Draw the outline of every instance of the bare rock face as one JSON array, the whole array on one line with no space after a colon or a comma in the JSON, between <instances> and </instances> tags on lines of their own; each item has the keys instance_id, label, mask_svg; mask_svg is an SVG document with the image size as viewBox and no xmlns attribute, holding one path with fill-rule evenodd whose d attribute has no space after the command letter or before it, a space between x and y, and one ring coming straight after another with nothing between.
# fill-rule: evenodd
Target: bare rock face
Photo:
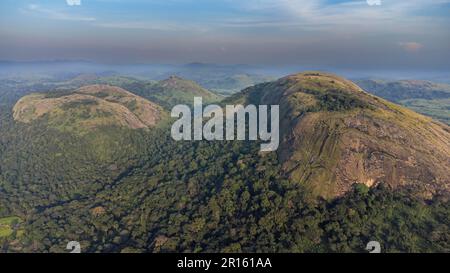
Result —
<instances>
[{"instance_id":1,"label":"bare rock face","mask_svg":"<svg viewBox=\"0 0 450 273\"><path fill-rule=\"evenodd\" d=\"M342 195L351 189L355 183L362 183L370 187L382 183L394 189L400 187L410 187L426 198L436 194L450 193L450 127L397 105L367 93L351 82L330 74L315 72L306 72L283 78L274 82L257 85L247 89L240 95L231 100L260 104L279 104L281 110L280 117L281 143L278 152L286 176L293 180L306 185L317 195L327 198L331 198Z\"/></svg>"},{"instance_id":2,"label":"bare rock face","mask_svg":"<svg viewBox=\"0 0 450 273\"><path fill-rule=\"evenodd\" d=\"M14 119L19 122L25 123L29 123L36 120L46 119L48 125L64 131L68 131L81 132L105 126L115 126L124 127L132 129L147 129L155 126L164 116L164 112L162 108L156 104L133 94L121 88L107 85L92 85L83 87L71 92L60 92L41 94L31 94L20 99L13 108Z\"/></svg>"}]
</instances>

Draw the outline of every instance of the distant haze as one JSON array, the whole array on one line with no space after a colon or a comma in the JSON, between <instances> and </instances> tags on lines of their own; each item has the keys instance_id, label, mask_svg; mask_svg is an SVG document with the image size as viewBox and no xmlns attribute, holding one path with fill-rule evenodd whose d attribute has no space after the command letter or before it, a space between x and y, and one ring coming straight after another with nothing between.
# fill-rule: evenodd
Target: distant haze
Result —
<instances>
[{"instance_id":1,"label":"distant haze","mask_svg":"<svg viewBox=\"0 0 450 273\"><path fill-rule=\"evenodd\" d=\"M162 63L179 64L192 62L223 63L240 63L271 66L298 66L315 68L384 70L389 69L450 70L450 0L388 0L375 3L364 0L245 0L154 0L150 1L136 0L95 0L77 1L1 0L0 5L0 60L32 60L79 59L105 63Z\"/></svg>"}]
</instances>

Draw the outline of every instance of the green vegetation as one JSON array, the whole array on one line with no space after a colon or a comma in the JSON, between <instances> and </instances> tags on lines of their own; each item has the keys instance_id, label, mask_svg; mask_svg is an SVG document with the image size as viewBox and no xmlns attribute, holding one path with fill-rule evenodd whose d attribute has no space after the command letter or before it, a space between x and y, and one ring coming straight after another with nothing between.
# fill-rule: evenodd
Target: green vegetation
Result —
<instances>
[{"instance_id":1,"label":"green vegetation","mask_svg":"<svg viewBox=\"0 0 450 273\"><path fill-rule=\"evenodd\" d=\"M161 81L151 81L133 78L132 77L114 76L112 77L102 77L89 80L84 84L106 84L120 87L142 97L154 102L169 111L171 110L173 106L180 104L192 105L194 97L202 97L205 104L221 101L222 97L202 87L193 81L180 78L181 77L173 76Z\"/></svg>"},{"instance_id":2,"label":"green vegetation","mask_svg":"<svg viewBox=\"0 0 450 273\"><path fill-rule=\"evenodd\" d=\"M23 235L23 229L19 227L22 222L21 218L16 216L12 216L8 217L0 218L0 239L4 238L13 237L19 237Z\"/></svg>"},{"instance_id":3,"label":"green vegetation","mask_svg":"<svg viewBox=\"0 0 450 273\"><path fill-rule=\"evenodd\" d=\"M450 98L446 99L434 99L430 100L420 99L411 99L403 100L399 101L400 104L405 106L419 113L426 115L450 125Z\"/></svg>"},{"instance_id":4,"label":"green vegetation","mask_svg":"<svg viewBox=\"0 0 450 273\"><path fill-rule=\"evenodd\" d=\"M63 252L68 240L81 240L83 251L94 252L230 252L364 252L365 244L370 240L380 240L384 252L435 251L444 252L449 250L449 228L450 204L444 199L434 199L427 204L406 191L392 191L381 186L372 189L357 187L346 195L334 201L313 200L307 189L295 182L284 179L275 154L258 155L258 144L235 142L199 142L195 144L171 141L165 130L152 135L134 136L134 140L143 141L139 147L146 151L127 152L128 160L114 161L102 164L94 158L95 166L79 159L71 162L64 156L60 157L61 165L70 165L63 172L49 166L54 163L48 154L38 154L41 166L32 173L27 171L30 167L20 167L14 178L11 173L4 174L8 181L19 181L2 185L2 198L14 211L23 211L27 208L33 207L27 218L26 231L22 238L20 251L50 251ZM38 183L38 176L45 171L47 183ZM64 147L66 153L80 157L80 151L68 150ZM19 195L23 191L33 191L28 195ZM35 158L33 150L27 149L31 157ZM57 183L57 187L52 188L52 183ZM33 158L28 164L37 161ZM117 164L114 169L110 164Z\"/></svg>"},{"instance_id":5,"label":"green vegetation","mask_svg":"<svg viewBox=\"0 0 450 273\"><path fill-rule=\"evenodd\" d=\"M65 92L59 96L55 93L50 95L46 94L34 94L28 95L20 99L13 108L14 118L17 122L28 123L37 120L44 120L51 127L64 132L70 132L80 134L85 134L99 127L116 126L133 129L147 129L155 126L167 116L161 107L153 103L135 95L123 89L106 85L90 85L75 90L69 93Z\"/></svg>"},{"instance_id":6,"label":"green vegetation","mask_svg":"<svg viewBox=\"0 0 450 273\"><path fill-rule=\"evenodd\" d=\"M211 64L197 63L191 63L171 73L180 77L192 80L198 83L202 86L219 94L222 94L226 96L237 93L243 89L260 83L276 80L276 77L262 75L257 72L250 72L248 68L244 67L223 66Z\"/></svg>"},{"instance_id":7,"label":"green vegetation","mask_svg":"<svg viewBox=\"0 0 450 273\"><path fill-rule=\"evenodd\" d=\"M433 122L428 118L402 107L366 93L354 83L331 74L318 72L305 72L282 78L278 81L257 85L226 99L224 103L228 103L280 105L280 129L282 142L278 151L281 163L289 178L304 185L315 194L330 199L348 191L355 182L371 185L382 183L387 183L395 188L401 185L413 185L426 196L441 191L442 181L448 181L450 170L448 165L450 136L448 127ZM414 158L415 166L409 160ZM434 177L429 180L420 177L430 177Z\"/></svg>"},{"instance_id":8,"label":"green vegetation","mask_svg":"<svg viewBox=\"0 0 450 273\"><path fill-rule=\"evenodd\" d=\"M429 116L450 125L450 86L445 84L438 84L426 81L395 81L365 80L361 80L356 83L367 91L372 93L375 95L407 107L419 113Z\"/></svg>"},{"instance_id":9,"label":"green vegetation","mask_svg":"<svg viewBox=\"0 0 450 273\"><path fill-rule=\"evenodd\" d=\"M244 73L242 74L238 74L222 77L215 79L211 79L210 77L206 77L201 81L203 85L220 94L227 95L237 93L243 89L260 83L272 81L276 79L275 77L254 75Z\"/></svg>"},{"instance_id":10,"label":"green vegetation","mask_svg":"<svg viewBox=\"0 0 450 273\"><path fill-rule=\"evenodd\" d=\"M348 94L343 93L339 91L330 91L330 92L318 96L318 99L321 103L321 108L330 111L336 111L349 110L355 108L368 108L369 104L359 99L356 95Z\"/></svg>"},{"instance_id":11,"label":"green vegetation","mask_svg":"<svg viewBox=\"0 0 450 273\"><path fill-rule=\"evenodd\" d=\"M8 93L0 107L0 218L0 252L66 252L67 241L79 241L84 252L365 252L366 243L375 239L381 243L383 252L450 252L450 202L445 190L424 196L421 186L438 187L430 178L446 167L445 162L435 163L431 154L438 156L449 147L442 144L448 136L436 125L430 125L428 119L366 94L349 82L330 75L307 73L250 88L226 101L280 104L282 135L289 142L283 142L278 153L259 153L260 143L243 141L174 141L170 135L170 122L166 119L151 130L135 130L118 126L100 126L82 135L50 126L48 116L27 123L15 122L12 112L15 97ZM94 107L91 102L79 100L58 110L62 117L69 119L64 113ZM402 172L400 167L422 179L415 183L396 184ZM125 97L102 92L90 93L94 99L119 101ZM409 169L403 159L412 161L404 147L427 148L414 151L418 163ZM370 184L370 179L380 169L371 166L383 166L385 183ZM138 100L127 100L123 105L131 111L139 107ZM434 134L443 134L443 139L431 138L427 131L430 127ZM152 87L136 87L148 96ZM353 181L337 180L347 174Z\"/></svg>"},{"instance_id":12,"label":"green vegetation","mask_svg":"<svg viewBox=\"0 0 450 273\"><path fill-rule=\"evenodd\" d=\"M96 252L146 251L167 252L197 251L278 252L325 252L332 251L363 252L367 241L376 239L383 243L383 251L449 251L449 217L450 209L448 201L437 199L427 204L405 192L393 192L386 188L358 189L335 201L314 201L302 185L283 179L275 154L258 155L258 144L234 142L199 142L195 144L174 142L163 130L152 135L132 135L128 143L139 143L138 147L146 151L113 149L124 154L109 157L110 161L105 163L89 156L88 150L71 149L67 144L78 140L62 141L58 165L54 166L53 154L36 152L26 146L20 153L26 153L30 159L17 169L2 163L6 170L18 169L15 177L10 173L4 174L8 181L18 181L2 185L2 198L14 211L23 211L31 206L35 208L29 215L20 251L63 251L68 240L82 240L83 251ZM102 207L103 214L93 213L93 208ZM44 174L48 183L38 183ZM5 158L15 162L9 153ZM30 195L19 194L31 190ZM62 138L59 134L48 137ZM29 165L40 162L38 166ZM50 186L57 182L57 187Z\"/></svg>"}]
</instances>

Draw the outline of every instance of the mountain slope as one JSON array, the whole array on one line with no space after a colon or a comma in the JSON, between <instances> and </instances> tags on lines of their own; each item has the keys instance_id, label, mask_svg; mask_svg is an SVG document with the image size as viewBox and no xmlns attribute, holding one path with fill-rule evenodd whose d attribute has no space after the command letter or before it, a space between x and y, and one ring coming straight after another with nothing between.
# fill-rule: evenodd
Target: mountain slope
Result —
<instances>
[{"instance_id":1,"label":"mountain slope","mask_svg":"<svg viewBox=\"0 0 450 273\"><path fill-rule=\"evenodd\" d=\"M280 117L281 143L278 152L283 165L283 170L288 177L305 185L316 194L328 198L341 195L349 191L354 183L361 183L370 187L382 183L394 188L403 187L413 187L426 197L437 193L450 191L450 128L443 124L367 93L351 82L330 74L315 72L306 72L300 74L292 75L271 83L256 85L231 98L226 102L241 102L259 104L279 104L281 110Z\"/></svg>"},{"instance_id":2,"label":"mountain slope","mask_svg":"<svg viewBox=\"0 0 450 273\"><path fill-rule=\"evenodd\" d=\"M372 80L359 80L355 81L356 84L365 90L372 93L377 96L385 98L388 100L396 102L407 99L446 99L450 98L450 86L446 84L439 84L428 81L414 80L387 81L379 80Z\"/></svg>"},{"instance_id":3,"label":"mountain slope","mask_svg":"<svg viewBox=\"0 0 450 273\"><path fill-rule=\"evenodd\" d=\"M322 73L304 73L245 90L242 94L230 98L227 102L281 103L284 142L278 153L260 153L260 143L251 141L176 141L171 138L169 123L162 123L149 130L137 130L116 126L96 128L81 136L49 127L46 115L26 123L13 121L11 109L0 108L0 226L5 232L0 237L0 252L66 252L67 241L79 241L83 252L270 252L364 252L369 239L382 243L383 252L449 252L450 203L447 196L437 196L425 201L399 186L394 192L388 188L389 182L368 188L360 183L353 187L338 178L324 179L326 175L337 173L342 166L351 173L367 166L351 160L356 158L373 163L383 153L400 157L384 163L378 170L388 173L394 167L403 173L399 151L415 152L417 170L430 167L422 162L430 158L425 149L437 157L448 156L448 147L442 144L448 135L439 131L444 125L367 94L344 79ZM419 179L420 183L444 168L446 161L442 159ZM424 127L429 135L416 147L410 147L405 138L425 134ZM309 189L325 197L340 194L339 189L348 192L336 199L324 200L308 194ZM431 182L436 191L443 190L446 183ZM98 96L97 89L87 89L82 95ZM59 92L46 95L57 98L70 95ZM118 100L113 91L100 96ZM432 134L444 138L434 144ZM346 151L350 154L350 162L345 162ZM19 232L10 235L12 225ZM312 178L300 180L302 173Z\"/></svg>"},{"instance_id":4,"label":"mountain slope","mask_svg":"<svg viewBox=\"0 0 450 273\"><path fill-rule=\"evenodd\" d=\"M450 125L450 85L444 84L440 84L427 81L415 80L387 81L377 80L357 80L356 83L366 91L378 96L407 107L415 111L434 118L446 123Z\"/></svg>"},{"instance_id":5,"label":"mountain slope","mask_svg":"<svg viewBox=\"0 0 450 273\"><path fill-rule=\"evenodd\" d=\"M276 78L265 74L265 72L258 71L257 67L252 67L244 65L223 65L200 63L190 63L165 75L173 74L183 78L187 78L196 82L210 90L222 94L231 94L236 93L245 88L260 83L274 80Z\"/></svg>"},{"instance_id":6,"label":"mountain slope","mask_svg":"<svg viewBox=\"0 0 450 273\"><path fill-rule=\"evenodd\" d=\"M74 91L33 94L21 98L16 104L13 109L15 120L20 122L27 123L40 119L46 119L50 126L66 131L71 131L80 133L103 126L115 126L124 127L132 129L146 129L154 126L163 118L164 113L161 107L155 104L118 87L103 85L90 85L78 89Z\"/></svg>"},{"instance_id":7,"label":"mountain slope","mask_svg":"<svg viewBox=\"0 0 450 273\"><path fill-rule=\"evenodd\" d=\"M207 90L199 85L193 81L180 78L176 76L170 76L168 79L158 82L150 93L150 97L157 101L173 106L179 104L185 104L192 105L193 101L193 97L202 97L204 102L209 103L219 101L221 97Z\"/></svg>"},{"instance_id":8,"label":"mountain slope","mask_svg":"<svg viewBox=\"0 0 450 273\"><path fill-rule=\"evenodd\" d=\"M124 77L107 77L96 80L97 83L108 84L112 84L133 92L133 93L149 100L163 106L166 110L170 110L174 105L183 104L192 105L194 97L202 97L205 104L220 101L222 97L202 87L193 81L184 79L176 76L171 76L163 81L147 81Z\"/></svg>"}]
</instances>

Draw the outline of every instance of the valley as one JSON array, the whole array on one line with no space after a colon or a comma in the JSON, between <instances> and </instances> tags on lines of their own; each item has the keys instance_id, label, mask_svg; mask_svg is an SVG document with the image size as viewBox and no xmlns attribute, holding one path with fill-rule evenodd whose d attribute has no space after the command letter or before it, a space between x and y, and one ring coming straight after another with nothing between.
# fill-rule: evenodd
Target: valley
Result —
<instances>
[{"instance_id":1,"label":"valley","mask_svg":"<svg viewBox=\"0 0 450 273\"><path fill-rule=\"evenodd\" d=\"M388 100L392 102L400 104L417 112L434 118L445 123L450 124L450 110L449 106L450 94L450 85L446 84L442 84L421 80L403 80L397 81L375 80L357 80L356 82L360 87L373 94Z\"/></svg>"}]
</instances>

